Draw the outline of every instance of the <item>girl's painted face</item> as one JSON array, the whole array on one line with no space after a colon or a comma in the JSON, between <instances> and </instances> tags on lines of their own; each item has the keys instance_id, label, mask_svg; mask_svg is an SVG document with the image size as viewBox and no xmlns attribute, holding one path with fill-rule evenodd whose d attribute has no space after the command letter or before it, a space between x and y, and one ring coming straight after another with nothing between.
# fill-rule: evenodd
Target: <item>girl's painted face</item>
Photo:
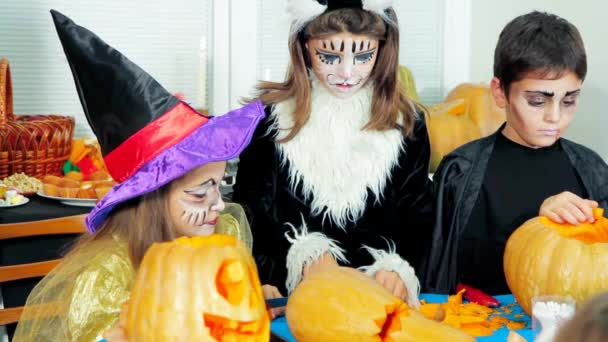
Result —
<instances>
[{"instance_id":1,"label":"girl's painted face","mask_svg":"<svg viewBox=\"0 0 608 342\"><path fill-rule=\"evenodd\" d=\"M559 78L554 78L550 75L543 79L531 74L518 81L511 83L508 98L500 86L500 81L494 77L492 81L492 91L498 106L507 110L507 122L503 132L507 138L521 145L533 148L547 147L553 145L564 133L574 118L583 81L572 71L567 71Z\"/></svg>"},{"instance_id":2,"label":"girl's painted face","mask_svg":"<svg viewBox=\"0 0 608 342\"><path fill-rule=\"evenodd\" d=\"M225 171L226 162L223 161L206 164L191 171L184 176L172 182L170 186L168 196L170 217L175 229L177 236L194 236L209 235L214 233L216 224L221 211L224 209L224 204L219 187Z\"/></svg>"},{"instance_id":3,"label":"girl's painted face","mask_svg":"<svg viewBox=\"0 0 608 342\"><path fill-rule=\"evenodd\" d=\"M347 98L351 96L365 84L370 76L375 64L379 47L379 40L366 35L356 35L346 32L318 38L310 38L306 44L313 71L322 84L334 95L341 98Z\"/></svg>"}]
</instances>

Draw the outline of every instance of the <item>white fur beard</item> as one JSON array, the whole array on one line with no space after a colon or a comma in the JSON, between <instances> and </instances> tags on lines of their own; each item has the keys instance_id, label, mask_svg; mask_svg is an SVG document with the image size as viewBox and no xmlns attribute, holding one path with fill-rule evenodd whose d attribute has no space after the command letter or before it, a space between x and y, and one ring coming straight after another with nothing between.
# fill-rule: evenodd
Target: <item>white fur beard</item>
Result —
<instances>
[{"instance_id":1,"label":"white fur beard","mask_svg":"<svg viewBox=\"0 0 608 342\"><path fill-rule=\"evenodd\" d=\"M380 201L385 187L397 162L404 145L402 133L397 129L382 132L362 129L370 119L373 86L369 83L349 98L341 99L334 96L313 76L312 81L312 93L311 114L309 120L293 139L285 143L278 143L277 148L281 155L282 167L288 167L290 186L293 192L301 183L304 199L311 202L311 215L323 215L323 219L329 219L340 228L344 228L348 221L356 222L365 211L369 189L374 196L376 201ZM294 100L289 100L275 105L273 113L274 125L278 133L275 139L280 139L286 136L293 125Z\"/></svg>"}]
</instances>

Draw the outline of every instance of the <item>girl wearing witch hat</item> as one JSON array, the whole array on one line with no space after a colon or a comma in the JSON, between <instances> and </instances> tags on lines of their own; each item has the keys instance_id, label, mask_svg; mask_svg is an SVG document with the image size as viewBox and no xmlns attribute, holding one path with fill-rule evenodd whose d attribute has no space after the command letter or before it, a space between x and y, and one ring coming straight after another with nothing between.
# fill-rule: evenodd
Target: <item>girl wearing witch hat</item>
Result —
<instances>
[{"instance_id":1,"label":"girl wearing witch hat","mask_svg":"<svg viewBox=\"0 0 608 342\"><path fill-rule=\"evenodd\" d=\"M30 295L16 332L14 341L93 341L117 322L122 304L128 297L135 271L151 243L171 240L178 236L208 235L216 231L234 235L251 245L251 238L247 221L238 206L227 206L222 199L219 186L224 174L225 161L237 156L249 142L256 126L265 114L258 101L218 117L206 117L171 95L147 73L92 33L56 11L50 11L70 66L85 114L102 147L105 162L113 178L120 183L99 201L86 220L89 235L83 237L57 267L39 283Z\"/></svg>"},{"instance_id":2,"label":"girl wearing witch hat","mask_svg":"<svg viewBox=\"0 0 608 342\"><path fill-rule=\"evenodd\" d=\"M258 85L259 97L266 105L267 117L257 129L251 144L241 156L233 197L234 202L243 204L249 215L256 244L253 250L263 283L284 285L290 292L308 272L323 264L339 262L362 268L396 295L407 299L411 305L418 305L419 284L414 269L420 263L429 244L433 210L429 187L428 170L430 149L423 111L408 97L398 79L399 30L395 14L388 0L288 0L293 23L289 41L290 63L285 82L263 82ZM295 236L291 235L293 226L303 226ZM386 252L387 240L394 242Z\"/></svg>"}]
</instances>

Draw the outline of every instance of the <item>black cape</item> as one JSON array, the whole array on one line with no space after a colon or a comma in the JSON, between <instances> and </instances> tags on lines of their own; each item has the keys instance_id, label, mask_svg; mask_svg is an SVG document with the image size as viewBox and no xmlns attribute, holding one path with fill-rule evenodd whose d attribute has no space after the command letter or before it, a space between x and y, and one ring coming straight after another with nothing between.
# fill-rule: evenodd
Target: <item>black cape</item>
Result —
<instances>
[{"instance_id":1,"label":"black cape","mask_svg":"<svg viewBox=\"0 0 608 342\"><path fill-rule=\"evenodd\" d=\"M483 182L488 161L492 153L497 134L501 134L502 126L497 132L487 137L466 144L444 157L433 179L433 187L436 203L436 216L433 233L431 252L424 266L422 285L423 291L437 293L453 293L458 282L458 253L459 241L466 226L474 206ZM598 154L586 147L563 138L560 139L563 149L581 180L591 199L598 201L601 207L608 209L608 165Z\"/></svg>"},{"instance_id":2,"label":"black cape","mask_svg":"<svg viewBox=\"0 0 608 342\"><path fill-rule=\"evenodd\" d=\"M430 147L424 115L416 120L413 139L406 139L396 167L394 167L379 201L372 195L368 193L366 210L356 222L349 221L344 229L334 226L330 219L323 221L322 216L311 216L311 199L304 199L299 188L295 193L290 190L288 166L283 165L274 140L275 132L272 126L272 118L269 114L258 127L250 145L241 155L232 200L242 205L248 213L253 235L253 252L262 282L276 286L283 291L287 275L286 258L290 244L285 237L286 232L291 233L291 228L285 223L291 223L298 228L304 218L310 232L319 231L325 234L328 238L336 240L344 250L350 266L357 267L373 264L373 258L361 246L365 245L379 249L387 249L387 238L396 243L397 253L414 267L418 276L420 264L428 251L434 215L430 181L428 177L430 154Z\"/></svg>"}]
</instances>

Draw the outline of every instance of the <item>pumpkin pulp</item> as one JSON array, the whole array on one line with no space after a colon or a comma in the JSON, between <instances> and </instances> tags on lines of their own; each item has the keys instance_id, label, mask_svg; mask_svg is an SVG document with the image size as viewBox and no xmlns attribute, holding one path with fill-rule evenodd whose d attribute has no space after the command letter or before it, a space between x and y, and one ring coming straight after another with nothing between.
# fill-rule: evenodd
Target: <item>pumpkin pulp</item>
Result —
<instances>
[{"instance_id":1,"label":"pumpkin pulp","mask_svg":"<svg viewBox=\"0 0 608 342\"><path fill-rule=\"evenodd\" d=\"M593 211L595 222L593 223L586 222L579 225L562 224L551 221L549 218L545 217L540 218L542 224L555 230L562 236L568 238L575 239L587 244L602 243L608 243L608 219L603 216L604 212L603 208L594 208Z\"/></svg>"},{"instance_id":2,"label":"pumpkin pulp","mask_svg":"<svg viewBox=\"0 0 608 342\"><path fill-rule=\"evenodd\" d=\"M522 329L526 324L522 322L509 320L505 317L499 316L500 312L498 309L494 309L475 303L463 303L463 295L466 290L462 289L457 293L448 297L448 301L444 303L425 303L421 306L420 310L426 317L461 330L473 336L488 336L492 335L494 331L506 326L509 330L515 330ZM509 310L504 308L505 313Z\"/></svg>"},{"instance_id":3,"label":"pumpkin pulp","mask_svg":"<svg viewBox=\"0 0 608 342\"><path fill-rule=\"evenodd\" d=\"M258 337L263 336L263 333L269 323L269 319L265 319L262 321L257 320L248 322L238 321L225 317L208 313L204 313L203 316L205 326L209 329L210 335L218 341L222 341L231 337L236 337L240 340L250 341L258 341Z\"/></svg>"},{"instance_id":4,"label":"pumpkin pulp","mask_svg":"<svg viewBox=\"0 0 608 342\"><path fill-rule=\"evenodd\" d=\"M392 342L393 340L390 336L391 333L401 330L401 325L400 318L409 315L408 310L408 306L403 302L398 302L394 303L385 305L386 314L387 314L385 318L376 320L375 323L381 330L378 335L381 339L382 342Z\"/></svg>"}]
</instances>

